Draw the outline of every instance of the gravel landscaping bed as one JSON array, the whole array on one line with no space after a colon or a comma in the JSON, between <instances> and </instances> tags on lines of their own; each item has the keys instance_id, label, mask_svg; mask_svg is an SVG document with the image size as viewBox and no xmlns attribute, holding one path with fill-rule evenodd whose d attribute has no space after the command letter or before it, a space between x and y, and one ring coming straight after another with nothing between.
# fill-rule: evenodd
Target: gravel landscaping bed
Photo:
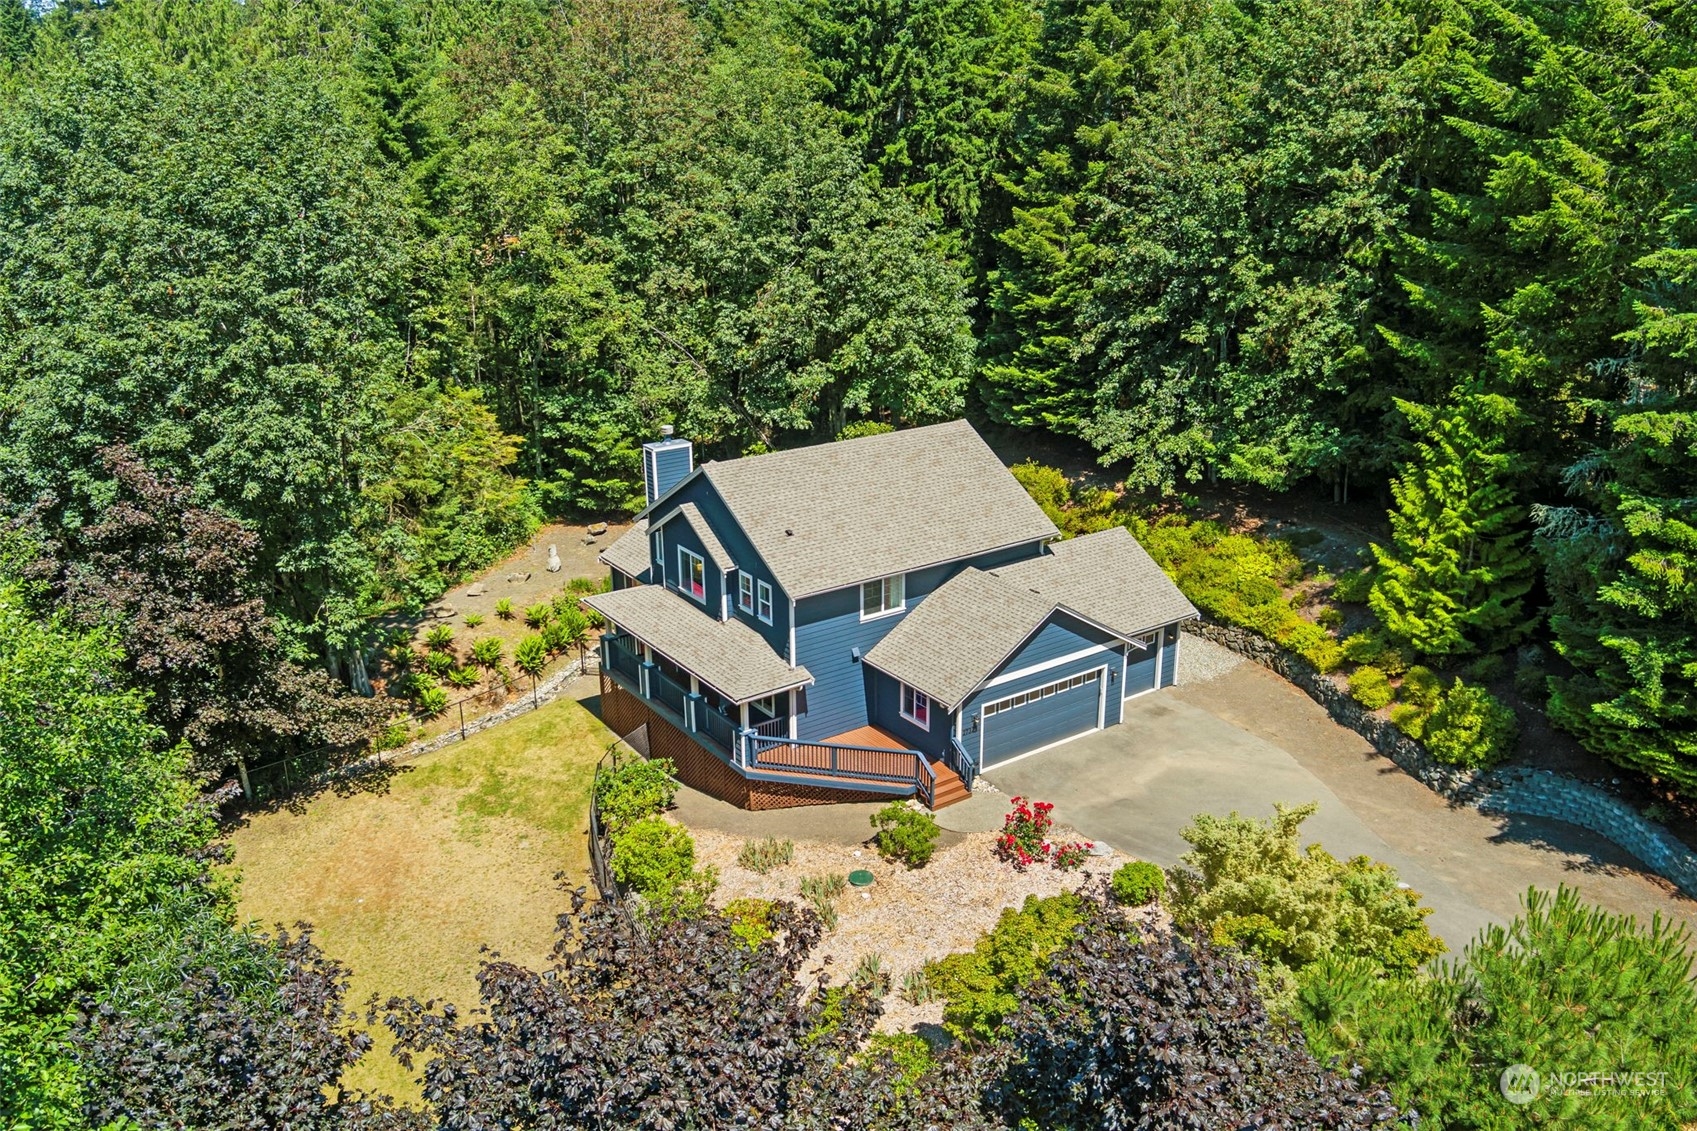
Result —
<instances>
[{"instance_id":1,"label":"gravel landscaping bed","mask_svg":"<svg viewBox=\"0 0 1697 1131\"><path fill-rule=\"evenodd\" d=\"M699 862L716 866L720 882L713 902L720 907L742 897L803 903L798 889L801 877L866 869L876 878L870 888L851 888L836 900L840 926L825 936L814 955L816 963L828 963L834 984L844 980L864 955L878 955L892 985L879 1026L883 1031L906 1031L941 1021L941 1003L912 1006L900 997L902 977L932 959L970 949L979 936L994 925L1003 908L1017 908L1028 895L1050 896L1098 881L1129 858L1117 853L1091 859L1078 871L1061 871L1044 865L1021 873L994 858L995 832L972 833L938 851L924 868L914 871L883 861L869 844L856 847L796 839L792 862L761 875L737 865L736 858L745 838L706 829L692 829ZM1073 831L1056 826L1051 835L1058 842L1085 839Z\"/></svg>"},{"instance_id":2,"label":"gravel landscaping bed","mask_svg":"<svg viewBox=\"0 0 1697 1131\"><path fill-rule=\"evenodd\" d=\"M1180 685L1190 685L1206 682L1219 677L1248 661L1243 656L1214 642L1187 632L1184 636L1179 650L1178 681Z\"/></svg>"}]
</instances>

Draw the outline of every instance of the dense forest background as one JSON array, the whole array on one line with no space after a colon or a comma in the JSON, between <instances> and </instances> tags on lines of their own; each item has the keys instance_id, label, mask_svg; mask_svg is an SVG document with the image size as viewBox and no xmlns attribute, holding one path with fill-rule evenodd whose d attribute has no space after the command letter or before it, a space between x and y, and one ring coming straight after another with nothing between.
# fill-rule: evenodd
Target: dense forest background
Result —
<instances>
[{"instance_id":1,"label":"dense forest background","mask_svg":"<svg viewBox=\"0 0 1697 1131\"><path fill-rule=\"evenodd\" d=\"M284 673L321 709L292 733L319 742L360 722L332 707L335 684L363 688L374 612L427 600L531 531L542 514L629 511L639 496L638 445L666 420L718 457L964 414L1079 444L1133 491L1169 494L1201 479L1393 499L1398 516L1372 603L1391 635L1435 657L1504 649L1546 626L1574 670L1551 686L1550 713L1594 748L1664 775L1697 752L1691 583L1697 171L1697 9L1674 0L704 0L257 0L0 3L0 490L40 574L93 622L144 589L254 615L188 635L224 681L232 639L266 655L251 687ZM286 724L184 718L173 729L254 733ZM159 551L197 522L205 554Z\"/></svg>"},{"instance_id":2,"label":"dense forest background","mask_svg":"<svg viewBox=\"0 0 1697 1131\"><path fill-rule=\"evenodd\" d=\"M421 605L530 534L545 515L613 515L640 499L638 445L669 421L716 458L959 416L1043 434L1092 456L1135 497L1170 500L1198 481L1387 501L1390 533L1354 586L1381 640L1448 671L1536 639L1561 655L1538 697L1589 749L1697 795L1697 4L1666 0L0 0L0 648L0 1122L37 1128L86 1125L84 1064L119 1064L97 1034L116 1005L168 1029L195 1002L289 1085L249 1125L280 1125L319 1102L356 1051L320 1041L304 1060L299 1028L341 1032L338 980L306 947L237 934L203 782L244 756L363 742L390 712L364 696L377 613ZM288 1024L256 1029L238 1016L283 983ZM1340 645L1284 603L1277 612L1316 650ZM391 1112L348 1106L346 1126L404 1126ZM1214 591L1249 601L1242 576L1215 569Z\"/></svg>"}]
</instances>

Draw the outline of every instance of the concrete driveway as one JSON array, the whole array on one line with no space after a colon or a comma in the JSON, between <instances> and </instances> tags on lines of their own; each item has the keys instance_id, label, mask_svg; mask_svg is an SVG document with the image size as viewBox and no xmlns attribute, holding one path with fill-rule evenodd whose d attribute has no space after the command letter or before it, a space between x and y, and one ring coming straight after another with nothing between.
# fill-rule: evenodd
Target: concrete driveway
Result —
<instances>
[{"instance_id":1,"label":"concrete driveway","mask_svg":"<svg viewBox=\"0 0 1697 1131\"><path fill-rule=\"evenodd\" d=\"M1483 926L1512 919L1528 886L1552 889L1566 883L1595 904L1645 920L1656 912L1697 928L1697 905L1606 840L1560 823L1481 814L1449 803L1403 773L1354 733L1334 723L1312 699L1277 676L1206 642L1186 637L1180 686L1131 700L1123 724L992 770L985 778L1000 791L1055 802L1057 820L1122 851L1171 867L1188 847L1179 832L1198 813L1271 816L1273 803L1319 801L1319 811L1303 825L1303 843L1318 842L1339 858L1362 853L1393 865L1434 910L1428 924L1457 953ZM1009 798L981 792L968 803L939 812L939 824L962 831L999 826Z\"/></svg>"},{"instance_id":2,"label":"concrete driveway","mask_svg":"<svg viewBox=\"0 0 1697 1131\"><path fill-rule=\"evenodd\" d=\"M1393 849L1348 808L1326 785L1281 749L1169 694L1156 693L1129 702L1123 724L995 769L985 777L1001 791L1054 802L1056 819L1122 851L1164 866L1174 866L1189 846L1179 833L1196 813L1271 816L1273 803L1319 801L1320 810L1303 825L1303 843L1318 842L1339 858L1363 854L1396 866L1403 880L1422 893L1434 911L1427 923L1456 952L1488 923L1502 921L1426 869L1422 863Z\"/></svg>"}]
</instances>

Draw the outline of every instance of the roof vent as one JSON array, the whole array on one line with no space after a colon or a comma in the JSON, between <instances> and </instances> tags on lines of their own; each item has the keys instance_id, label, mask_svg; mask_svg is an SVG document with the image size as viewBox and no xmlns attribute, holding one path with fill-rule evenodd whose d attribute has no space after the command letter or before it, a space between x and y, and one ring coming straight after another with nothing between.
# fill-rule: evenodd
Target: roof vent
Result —
<instances>
[{"instance_id":1,"label":"roof vent","mask_svg":"<svg viewBox=\"0 0 1697 1131\"><path fill-rule=\"evenodd\" d=\"M785 529L785 536L793 536L794 534L793 529Z\"/></svg>"},{"instance_id":2,"label":"roof vent","mask_svg":"<svg viewBox=\"0 0 1697 1131\"><path fill-rule=\"evenodd\" d=\"M673 438L674 433L674 426L670 424L662 424L659 429L662 440Z\"/></svg>"}]
</instances>

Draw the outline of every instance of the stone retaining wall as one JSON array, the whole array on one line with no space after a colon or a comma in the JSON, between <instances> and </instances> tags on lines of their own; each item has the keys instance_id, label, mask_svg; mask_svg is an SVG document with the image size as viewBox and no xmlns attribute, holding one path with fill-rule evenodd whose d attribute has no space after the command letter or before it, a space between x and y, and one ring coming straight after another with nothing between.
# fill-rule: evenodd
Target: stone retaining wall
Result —
<instances>
[{"instance_id":1,"label":"stone retaining wall","mask_svg":"<svg viewBox=\"0 0 1697 1131\"><path fill-rule=\"evenodd\" d=\"M1629 853L1697 899L1697 856L1683 843L1623 801L1598 788L1554 772L1517 766L1493 771L1471 770L1439 764L1420 744L1353 699L1345 688L1318 671L1309 662L1267 639L1242 628L1203 622L1188 622L1184 631L1211 641L1272 670L1307 693L1337 722L1357 733L1406 772L1445 798L1487 812L1558 820L1593 832Z\"/></svg>"}]
</instances>

